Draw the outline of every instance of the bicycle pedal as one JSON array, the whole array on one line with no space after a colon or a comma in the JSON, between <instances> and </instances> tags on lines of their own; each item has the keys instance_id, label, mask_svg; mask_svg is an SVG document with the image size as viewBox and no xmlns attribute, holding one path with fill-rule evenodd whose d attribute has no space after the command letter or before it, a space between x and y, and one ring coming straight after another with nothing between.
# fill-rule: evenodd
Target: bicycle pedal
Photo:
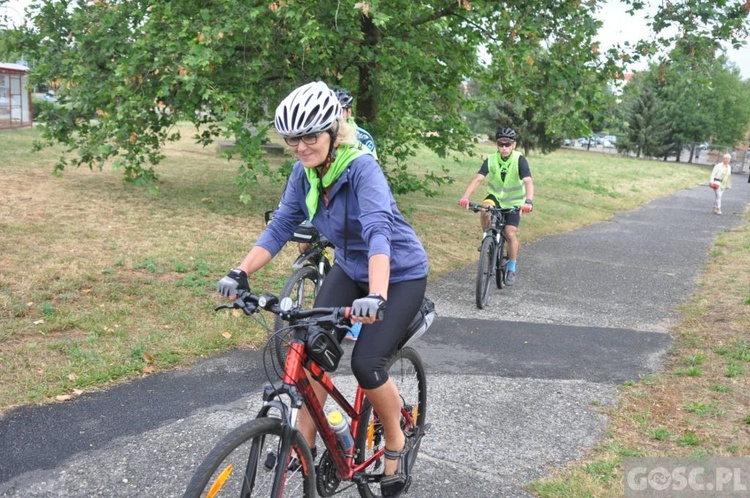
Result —
<instances>
[{"instance_id":1,"label":"bicycle pedal","mask_svg":"<svg viewBox=\"0 0 750 498\"><path fill-rule=\"evenodd\" d=\"M430 423L426 423L423 427L421 433L423 435L427 435L431 429L432 428L432 424Z\"/></svg>"}]
</instances>

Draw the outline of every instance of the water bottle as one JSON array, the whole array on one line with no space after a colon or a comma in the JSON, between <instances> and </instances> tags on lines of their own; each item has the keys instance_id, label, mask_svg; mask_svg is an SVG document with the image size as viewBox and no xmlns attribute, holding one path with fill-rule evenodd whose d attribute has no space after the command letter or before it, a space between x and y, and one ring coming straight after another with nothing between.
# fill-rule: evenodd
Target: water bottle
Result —
<instances>
[{"instance_id":1,"label":"water bottle","mask_svg":"<svg viewBox=\"0 0 750 498\"><path fill-rule=\"evenodd\" d=\"M329 424L336 434L338 440L344 452L349 452L354 446L354 441L351 435L348 421L340 411L334 411L328 414L327 419Z\"/></svg>"}]
</instances>

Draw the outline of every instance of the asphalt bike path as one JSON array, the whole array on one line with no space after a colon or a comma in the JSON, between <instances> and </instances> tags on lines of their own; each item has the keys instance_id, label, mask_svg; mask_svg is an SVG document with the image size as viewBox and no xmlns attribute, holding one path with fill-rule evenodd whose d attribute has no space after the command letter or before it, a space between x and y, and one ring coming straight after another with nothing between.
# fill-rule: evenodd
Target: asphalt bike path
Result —
<instances>
[{"instance_id":1,"label":"asphalt bike path","mask_svg":"<svg viewBox=\"0 0 750 498\"><path fill-rule=\"evenodd\" d=\"M491 292L489 307L478 311L474 303L475 265L452 273L428 285L428 295L435 301L439 317L417 346L428 370L428 420L434 428L423 442L408 497L527 497L523 485L579 457L602 437L607 423L599 408L615 402L617 385L658 370L662 356L670 344L669 328L676 321L675 307L688 297L717 233L741 225L750 193L744 174L735 176L733 189L725 192L722 217L710 214L712 192L704 186L683 191L583 229L548 237L522 248L516 286ZM191 369L158 374L104 391L85 394L69 402L14 410L0 421L0 497L72 496L179 497L196 466L219 438L257 412L265 379L260 352L237 351L201 362ZM345 366L335 377L352 394L354 383ZM358 496L352 488L339 496ZM478 224L478 218L467 216L467 222Z\"/></svg>"}]
</instances>

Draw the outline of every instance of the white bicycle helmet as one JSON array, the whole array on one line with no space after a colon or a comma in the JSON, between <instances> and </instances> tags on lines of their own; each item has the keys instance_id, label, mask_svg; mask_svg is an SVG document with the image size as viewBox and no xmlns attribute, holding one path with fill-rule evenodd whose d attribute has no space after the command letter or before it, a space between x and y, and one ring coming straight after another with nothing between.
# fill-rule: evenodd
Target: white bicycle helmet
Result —
<instances>
[{"instance_id":1,"label":"white bicycle helmet","mask_svg":"<svg viewBox=\"0 0 750 498\"><path fill-rule=\"evenodd\" d=\"M319 81L309 83L298 88L291 92L278 106L275 113L275 126L278 132L282 137L291 138L317 133L329 130L342 114L342 107L336 95L325 83Z\"/></svg>"}]
</instances>

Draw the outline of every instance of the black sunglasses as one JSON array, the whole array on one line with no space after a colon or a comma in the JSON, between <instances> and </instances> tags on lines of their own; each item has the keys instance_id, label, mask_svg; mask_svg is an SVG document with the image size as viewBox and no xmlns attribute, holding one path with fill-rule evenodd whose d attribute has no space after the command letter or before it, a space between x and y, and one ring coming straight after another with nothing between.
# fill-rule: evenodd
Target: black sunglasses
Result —
<instances>
[{"instance_id":1,"label":"black sunglasses","mask_svg":"<svg viewBox=\"0 0 750 498\"><path fill-rule=\"evenodd\" d=\"M500 147L508 147L512 146L513 142L505 142L497 141L497 145Z\"/></svg>"}]
</instances>

